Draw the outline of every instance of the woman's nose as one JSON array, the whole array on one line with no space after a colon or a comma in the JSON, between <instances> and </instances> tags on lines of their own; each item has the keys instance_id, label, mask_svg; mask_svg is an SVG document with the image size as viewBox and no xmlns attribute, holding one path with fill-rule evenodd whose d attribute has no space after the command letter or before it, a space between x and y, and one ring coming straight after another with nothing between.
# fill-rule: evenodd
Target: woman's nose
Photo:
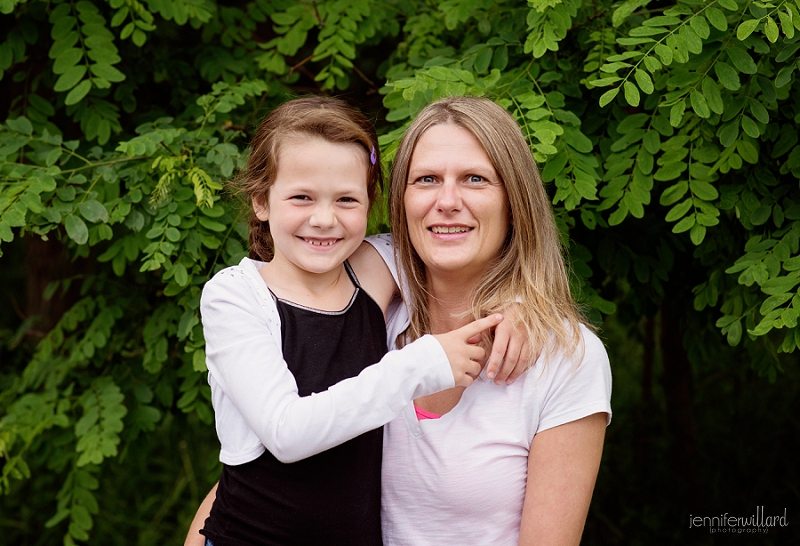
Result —
<instances>
[{"instance_id":1,"label":"woman's nose","mask_svg":"<svg viewBox=\"0 0 800 546\"><path fill-rule=\"evenodd\" d=\"M337 224L337 220L335 212L332 206L320 203L314 207L309 222L311 226L322 228L328 228L333 227Z\"/></svg>"},{"instance_id":2,"label":"woman's nose","mask_svg":"<svg viewBox=\"0 0 800 546\"><path fill-rule=\"evenodd\" d=\"M456 182L452 181L445 181L440 187L437 196L437 206L440 210L445 211L460 210L462 203L461 187Z\"/></svg>"}]
</instances>

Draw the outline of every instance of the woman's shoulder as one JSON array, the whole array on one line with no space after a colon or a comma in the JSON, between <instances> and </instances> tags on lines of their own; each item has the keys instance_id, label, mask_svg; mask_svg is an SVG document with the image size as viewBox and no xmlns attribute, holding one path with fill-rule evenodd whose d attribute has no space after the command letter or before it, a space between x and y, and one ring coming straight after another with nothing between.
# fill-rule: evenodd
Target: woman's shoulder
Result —
<instances>
[{"instance_id":1,"label":"woman's shoulder","mask_svg":"<svg viewBox=\"0 0 800 546\"><path fill-rule=\"evenodd\" d=\"M583 378L602 376L600 377L610 376L610 366L604 343L597 334L588 326L582 323L573 326L565 324L574 334L572 346L563 345L549 354L545 351L542 351L538 360L532 369L538 371L535 375L540 379L554 385Z\"/></svg>"}]
</instances>

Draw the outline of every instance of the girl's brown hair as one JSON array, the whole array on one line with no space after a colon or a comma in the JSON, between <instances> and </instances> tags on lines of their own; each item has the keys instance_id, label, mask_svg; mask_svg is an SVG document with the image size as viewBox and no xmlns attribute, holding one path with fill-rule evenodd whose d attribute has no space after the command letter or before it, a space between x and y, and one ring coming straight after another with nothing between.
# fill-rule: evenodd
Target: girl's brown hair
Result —
<instances>
[{"instance_id":1,"label":"girl's brown hair","mask_svg":"<svg viewBox=\"0 0 800 546\"><path fill-rule=\"evenodd\" d=\"M383 181L377 138L374 127L362 113L341 100L320 96L311 96L292 100L279 106L262 120L251 142L251 151L245 168L233 184L235 188L247 195L250 208L249 226L250 258L269 262L272 258L274 250L268 222L259 220L253 209L253 204L266 203L270 189L275 181L279 166L278 162L281 146L287 141L305 136L316 137L332 143L355 144L362 146L367 158L367 189L370 208ZM314 161L315 157L309 157L307 161Z\"/></svg>"},{"instance_id":2,"label":"girl's brown hair","mask_svg":"<svg viewBox=\"0 0 800 546\"><path fill-rule=\"evenodd\" d=\"M402 294L412 309L410 326L397 342L402 345L420 337L431 330L428 302L426 267L410 242L404 199L410 163L416 145L423 133L434 125L451 124L467 130L481 143L503 183L508 197L511 220L504 247L494 261L488 264L474 291L470 295L472 313L475 319L505 308L517 301L520 320L528 332L531 346L541 348L544 354L560 349L569 354L575 350L581 340L579 323L585 323L571 295L563 252L551 205L530 150L518 124L506 110L488 99L469 97L450 97L435 102L423 109L406 132L397 151L392 170L389 199L391 222L399 266L407 276L409 294Z\"/></svg>"}]
</instances>

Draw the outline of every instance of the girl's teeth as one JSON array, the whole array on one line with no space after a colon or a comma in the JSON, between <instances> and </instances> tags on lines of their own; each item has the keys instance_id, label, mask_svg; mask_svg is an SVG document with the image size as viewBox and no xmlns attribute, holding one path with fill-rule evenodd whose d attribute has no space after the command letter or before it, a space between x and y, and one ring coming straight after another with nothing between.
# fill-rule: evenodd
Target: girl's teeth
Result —
<instances>
[{"instance_id":1,"label":"girl's teeth","mask_svg":"<svg viewBox=\"0 0 800 546\"><path fill-rule=\"evenodd\" d=\"M320 241L308 240L306 241L315 246L329 246L333 245L336 241Z\"/></svg>"}]
</instances>

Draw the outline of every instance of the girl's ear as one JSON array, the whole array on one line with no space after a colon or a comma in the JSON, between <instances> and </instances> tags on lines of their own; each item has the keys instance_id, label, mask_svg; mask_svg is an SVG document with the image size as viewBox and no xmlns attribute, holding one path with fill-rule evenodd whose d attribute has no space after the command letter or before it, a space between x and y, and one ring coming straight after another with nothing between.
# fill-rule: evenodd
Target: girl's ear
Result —
<instances>
[{"instance_id":1,"label":"girl's ear","mask_svg":"<svg viewBox=\"0 0 800 546\"><path fill-rule=\"evenodd\" d=\"M256 217L260 220L264 222L268 221L269 217L269 213L267 204L267 200L266 196L262 196L253 197L253 207Z\"/></svg>"}]
</instances>

